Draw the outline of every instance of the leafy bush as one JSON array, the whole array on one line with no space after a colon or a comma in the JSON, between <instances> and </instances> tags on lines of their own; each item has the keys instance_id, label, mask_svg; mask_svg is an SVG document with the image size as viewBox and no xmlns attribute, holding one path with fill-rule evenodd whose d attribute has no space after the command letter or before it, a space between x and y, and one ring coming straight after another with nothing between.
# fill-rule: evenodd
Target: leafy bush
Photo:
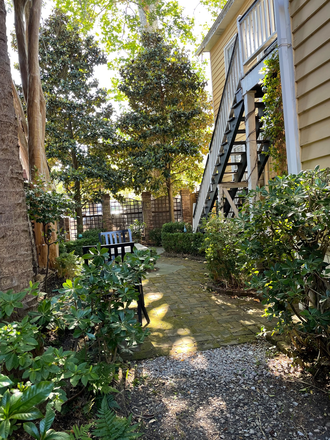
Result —
<instances>
[{"instance_id":1,"label":"leafy bush","mask_svg":"<svg viewBox=\"0 0 330 440\"><path fill-rule=\"evenodd\" d=\"M94 245L96 246L99 241L99 239L96 240L98 241L95 241L89 238L83 238L72 241L65 242L65 247L66 253L70 253L74 252L76 256L82 257L83 255L83 247L86 246Z\"/></svg>"},{"instance_id":2,"label":"leafy bush","mask_svg":"<svg viewBox=\"0 0 330 440\"><path fill-rule=\"evenodd\" d=\"M162 229L161 228L162 233L175 233L184 232L185 228L186 230L186 232L192 232L192 227L190 224L182 222L171 222L163 224Z\"/></svg>"},{"instance_id":3,"label":"leafy bush","mask_svg":"<svg viewBox=\"0 0 330 440\"><path fill-rule=\"evenodd\" d=\"M243 287L245 281L246 275L244 270L245 260L244 256L240 253L240 243L242 230L239 223L234 219L225 218L221 215L212 215L204 222L203 227L205 233L202 248L205 252L205 256L210 276L215 282L223 284L226 287Z\"/></svg>"},{"instance_id":4,"label":"leafy bush","mask_svg":"<svg viewBox=\"0 0 330 440\"><path fill-rule=\"evenodd\" d=\"M8 377L0 375L0 439L8 439L15 429L23 430L34 438L41 440L80 438L88 438L88 428L73 430L75 437L66 433L57 433L50 428L54 418L53 410L60 411L64 402L73 399L83 391L106 394L117 391L111 385L112 380L116 378L118 366L115 362L119 351L127 353L132 345L142 341L145 332L135 318L134 311L128 307L138 296L136 286L155 260L148 251L137 251L133 254L127 254L123 262L120 257L109 263L107 251L99 246L86 256L90 261L89 266L84 265L81 276L65 283L59 295L39 301L37 310L31 312L21 320L14 320L20 317L15 309L24 307L22 302L26 295L37 294L38 285L30 283L29 288L19 294L0 292L0 367L2 372L7 372L15 378L16 389ZM96 425L94 436L111 439L125 438L130 439L137 438L136 426L130 426L131 419L118 419L113 412L106 412L103 407L104 413ZM50 345L55 338L57 330L65 331L77 341L73 350L65 351ZM43 417L37 406L47 399L47 410L45 418L41 420L38 428L32 421ZM47 336L47 348L42 344Z\"/></svg>"},{"instance_id":5,"label":"leafy bush","mask_svg":"<svg viewBox=\"0 0 330 440\"><path fill-rule=\"evenodd\" d=\"M199 255L203 252L200 251L203 241L203 233L174 233L162 232L162 245L166 252L185 253L183 254Z\"/></svg>"},{"instance_id":6,"label":"leafy bush","mask_svg":"<svg viewBox=\"0 0 330 440\"><path fill-rule=\"evenodd\" d=\"M162 229L160 228L155 228L149 231L149 238L151 242L152 242L154 246L160 246L162 245L162 241L161 237Z\"/></svg>"},{"instance_id":7,"label":"leafy bush","mask_svg":"<svg viewBox=\"0 0 330 440\"><path fill-rule=\"evenodd\" d=\"M90 229L85 231L80 235L82 235L81 239L89 239L92 244L97 244L99 241L99 234L103 231L100 229Z\"/></svg>"},{"instance_id":8,"label":"leafy bush","mask_svg":"<svg viewBox=\"0 0 330 440\"><path fill-rule=\"evenodd\" d=\"M329 309L330 285L329 269L325 259L330 243L329 227L330 223L330 169L321 170L317 168L313 171L306 171L276 179L270 182L268 192L265 187L249 194L257 199L252 206L247 206L246 211L242 218L245 239L242 245L251 265L252 280L250 285L257 288L263 293L268 315L277 318L279 330L283 330L286 326L295 329L297 335L313 335L314 347L330 356L328 345L329 337L330 313Z\"/></svg>"},{"instance_id":9,"label":"leafy bush","mask_svg":"<svg viewBox=\"0 0 330 440\"><path fill-rule=\"evenodd\" d=\"M131 230L133 238L133 241L140 241L144 235L144 232L146 224L145 222L141 222L137 219L135 219L131 225L129 227Z\"/></svg>"},{"instance_id":10,"label":"leafy bush","mask_svg":"<svg viewBox=\"0 0 330 440\"><path fill-rule=\"evenodd\" d=\"M55 267L58 271L58 275L60 278L71 279L76 276L80 275L82 262L75 254L74 256L74 250L70 253L62 253L57 259L56 257Z\"/></svg>"}]
</instances>

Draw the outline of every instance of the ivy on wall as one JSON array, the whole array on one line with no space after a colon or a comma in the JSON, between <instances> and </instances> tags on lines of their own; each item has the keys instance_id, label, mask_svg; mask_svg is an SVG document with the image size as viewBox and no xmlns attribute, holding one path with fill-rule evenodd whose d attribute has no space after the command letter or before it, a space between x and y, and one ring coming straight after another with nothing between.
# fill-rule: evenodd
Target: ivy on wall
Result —
<instances>
[{"instance_id":1,"label":"ivy on wall","mask_svg":"<svg viewBox=\"0 0 330 440\"><path fill-rule=\"evenodd\" d=\"M264 116L260 119L263 120L264 138L270 140L269 156L273 159L271 163L274 172L278 175L287 175L287 160L285 138L284 121L280 73L279 56L277 48L272 54L271 57L265 60L265 66L262 71L264 75L262 82L262 86L264 93L264 95L262 99L265 104Z\"/></svg>"}]
</instances>

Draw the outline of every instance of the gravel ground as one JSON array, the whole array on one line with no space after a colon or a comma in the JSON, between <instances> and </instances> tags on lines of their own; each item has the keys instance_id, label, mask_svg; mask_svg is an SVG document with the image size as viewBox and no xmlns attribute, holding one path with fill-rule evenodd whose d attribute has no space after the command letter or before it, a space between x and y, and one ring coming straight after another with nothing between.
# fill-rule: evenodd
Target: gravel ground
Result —
<instances>
[{"instance_id":1,"label":"gravel ground","mask_svg":"<svg viewBox=\"0 0 330 440\"><path fill-rule=\"evenodd\" d=\"M155 440L186 439L190 440L217 439L236 440L240 439L263 440L273 439L286 440L301 439L330 440L330 418L329 393L326 385L315 382L297 366L293 368L291 359L282 354L276 354L272 347L263 341L253 344L246 344L199 352L194 356L177 358L161 357L151 360L141 361L131 372L126 390L126 401L127 411L133 413L133 420L141 422L144 430L143 440Z\"/></svg>"}]
</instances>

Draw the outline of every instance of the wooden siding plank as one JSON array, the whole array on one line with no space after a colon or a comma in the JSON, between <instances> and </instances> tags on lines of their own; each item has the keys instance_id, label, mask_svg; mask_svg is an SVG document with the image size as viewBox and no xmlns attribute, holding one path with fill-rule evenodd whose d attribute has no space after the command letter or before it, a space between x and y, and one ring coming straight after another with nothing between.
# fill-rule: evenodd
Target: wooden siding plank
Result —
<instances>
[{"instance_id":1,"label":"wooden siding plank","mask_svg":"<svg viewBox=\"0 0 330 440\"><path fill-rule=\"evenodd\" d=\"M330 86L329 82L322 84L321 86L300 98L298 100L298 114L299 114L326 101L326 100L330 99Z\"/></svg>"},{"instance_id":2,"label":"wooden siding plank","mask_svg":"<svg viewBox=\"0 0 330 440\"><path fill-rule=\"evenodd\" d=\"M330 118L330 101L325 101L325 102L321 104L316 107L306 111L299 116L299 125L300 129L304 128L317 122L323 119L325 119ZM330 121L329 119L329 123L330 125Z\"/></svg>"},{"instance_id":3,"label":"wooden siding plank","mask_svg":"<svg viewBox=\"0 0 330 440\"><path fill-rule=\"evenodd\" d=\"M300 130L300 145L302 146L316 142L322 139L330 138L330 121L326 119L316 123L305 128ZM330 149L328 144L328 151L330 155Z\"/></svg>"},{"instance_id":4,"label":"wooden siding plank","mask_svg":"<svg viewBox=\"0 0 330 440\"><path fill-rule=\"evenodd\" d=\"M296 68L295 69L295 77L297 81L315 70L320 67L329 60L330 48L330 42L328 42L308 57L308 62L303 62L298 65L295 63Z\"/></svg>"},{"instance_id":5,"label":"wooden siding plank","mask_svg":"<svg viewBox=\"0 0 330 440\"><path fill-rule=\"evenodd\" d=\"M330 41L330 34L329 30L326 26L321 28L307 40L301 45L298 48L294 50L295 56L294 61L296 65L304 60L321 46L326 43ZM327 59L329 59L329 53Z\"/></svg>"},{"instance_id":6,"label":"wooden siding plank","mask_svg":"<svg viewBox=\"0 0 330 440\"><path fill-rule=\"evenodd\" d=\"M293 47L296 48L305 41L312 35L320 28L329 23L330 19L330 2L328 2L314 15L301 27L293 34Z\"/></svg>"},{"instance_id":7,"label":"wooden siding plank","mask_svg":"<svg viewBox=\"0 0 330 440\"><path fill-rule=\"evenodd\" d=\"M326 138L319 141L309 145L303 146L301 149L301 158L302 162L305 162L328 156L330 157L330 149L329 151L330 138Z\"/></svg>"},{"instance_id":8,"label":"wooden siding plank","mask_svg":"<svg viewBox=\"0 0 330 440\"><path fill-rule=\"evenodd\" d=\"M316 166L320 166L322 168L330 167L330 156L324 156L324 157L310 161L302 163L302 169L305 170L311 170L315 169Z\"/></svg>"},{"instance_id":9,"label":"wooden siding plank","mask_svg":"<svg viewBox=\"0 0 330 440\"><path fill-rule=\"evenodd\" d=\"M293 15L292 20L292 31L293 33L314 15L328 0L312 0L305 4L303 8L301 8L298 12Z\"/></svg>"},{"instance_id":10,"label":"wooden siding plank","mask_svg":"<svg viewBox=\"0 0 330 440\"><path fill-rule=\"evenodd\" d=\"M297 97L298 99L302 96L326 82L330 80L330 60L318 69L314 71L310 74L306 76L301 80L297 82Z\"/></svg>"},{"instance_id":11,"label":"wooden siding plank","mask_svg":"<svg viewBox=\"0 0 330 440\"><path fill-rule=\"evenodd\" d=\"M291 17L297 13L300 9L306 5L310 0L290 0L290 3L289 8Z\"/></svg>"}]
</instances>

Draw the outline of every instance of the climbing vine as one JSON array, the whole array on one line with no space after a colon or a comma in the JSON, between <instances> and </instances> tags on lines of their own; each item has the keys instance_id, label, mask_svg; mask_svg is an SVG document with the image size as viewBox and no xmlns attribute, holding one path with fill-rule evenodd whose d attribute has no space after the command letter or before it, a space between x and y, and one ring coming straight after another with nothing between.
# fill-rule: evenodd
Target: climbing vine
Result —
<instances>
[{"instance_id":1,"label":"climbing vine","mask_svg":"<svg viewBox=\"0 0 330 440\"><path fill-rule=\"evenodd\" d=\"M273 159L272 164L273 170L279 175L283 175L287 174L287 163L285 137L284 122L282 96L282 92L280 74L279 57L278 50L273 52L270 58L265 60L265 66L262 70L264 76L262 81L262 85L264 93L263 100L265 107L264 115L262 118L265 138L270 140L269 156Z\"/></svg>"}]
</instances>

